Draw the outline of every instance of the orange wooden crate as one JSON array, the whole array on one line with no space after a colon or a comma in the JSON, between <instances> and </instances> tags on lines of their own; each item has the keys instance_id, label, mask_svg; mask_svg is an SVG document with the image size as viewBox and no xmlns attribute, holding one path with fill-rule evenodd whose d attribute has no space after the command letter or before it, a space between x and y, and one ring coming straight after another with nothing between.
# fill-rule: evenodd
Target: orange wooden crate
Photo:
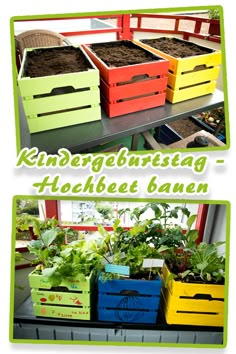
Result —
<instances>
[{"instance_id":1,"label":"orange wooden crate","mask_svg":"<svg viewBox=\"0 0 236 354\"><path fill-rule=\"evenodd\" d=\"M152 59L152 61L140 64L129 65L120 67L109 67L100 59L92 49L93 44L84 46L83 47L100 72L100 79L101 101L102 107L110 118L121 115L146 109L151 108L165 104L167 84L167 77L169 64L168 60L154 54L144 49L149 54ZM118 41L113 43L125 43L129 46L134 46L143 49L135 44L131 41Z\"/></svg>"}]
</instances>

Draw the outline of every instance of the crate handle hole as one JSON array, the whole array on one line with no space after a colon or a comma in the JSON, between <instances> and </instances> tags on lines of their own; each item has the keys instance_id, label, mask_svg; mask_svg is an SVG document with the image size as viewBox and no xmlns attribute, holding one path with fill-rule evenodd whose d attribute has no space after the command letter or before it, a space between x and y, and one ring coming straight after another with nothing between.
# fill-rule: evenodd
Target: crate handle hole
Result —
<instances>
[{"instance_id":1,"label":"crate handle hole","mask_svg":"<svg viewBox=\"0 0 236 354\"><path fill-rule=\"evenodd\" d=\"M136 296L140 293L138 291L134 290L124 290L120 291L121 296L122 295L131 296Z\"/></svg>"},{"instance_id":2,"label":"crate handle hole","mask_svg":"<svg viewBox=\"0 0 236 354\"><path fill-rule=\"evenodd\" d=\"M54 95L64 94L71 93L75 92L75 90L73 86L65 86L63 87L58 87L54 88L51 90L51 94Z\"/></svg>"},{"instance_id":3,"label":"crate handle hole","mask_svg":"<svg viewBox=\"0 0 236 354\"><path fill-rule=\"evenodd\" d=\"M148 74L143 74L141 75L134 75L131 80L134 81L141 81L146 79L150 77L149 76Z\"/></svg>"}]
</instances>

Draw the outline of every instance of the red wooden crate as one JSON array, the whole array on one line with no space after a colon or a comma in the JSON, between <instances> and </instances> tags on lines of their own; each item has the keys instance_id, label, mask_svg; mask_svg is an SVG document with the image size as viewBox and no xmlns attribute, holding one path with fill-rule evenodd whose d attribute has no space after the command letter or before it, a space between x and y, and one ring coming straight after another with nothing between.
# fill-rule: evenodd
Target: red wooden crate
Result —
<instances>
[{"instance_id":1,"label":"red wooden crate","mask_svg":"<svg viewBox=\"0 0 236 354\"><path fill-rule=\"evenodd\" d=\"M150 56L150 62L143 63L118 67L110 67L100 58L96 54L92 49L94 45L91 44L82 46L100 71L100 83L102 107L110 118L121 115L158 106L165 104L167 84L167 78L169 63L167 60L150 52L145 50ZM118 41L109 43L113 44L125 43L129 46L137 47L140 49L144 49L130 41ZM108 43L103 43L107 45Z\"/></svg>"}]
</instances>

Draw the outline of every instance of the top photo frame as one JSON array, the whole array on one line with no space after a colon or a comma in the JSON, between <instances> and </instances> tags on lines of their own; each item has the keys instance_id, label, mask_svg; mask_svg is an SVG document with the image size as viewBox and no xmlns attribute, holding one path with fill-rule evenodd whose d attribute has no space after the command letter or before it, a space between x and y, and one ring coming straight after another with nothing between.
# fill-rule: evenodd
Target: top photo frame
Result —
<instances>
[{"instance_id":1,"label":"top photo frame","mask_svg":"<svg viewBox=\"0 0 236 354\"><path fill-rule=\"evenodd\" d=\"M49 154L56 154L60 148L65 148L74 153L116 152L125 147L131 151L145 152L155 150L167 151L184 150L224 150L229 148L230 144L224 35L223 9L219 6L139 10L108 12L26 16L12 17L10 21L14 91L16 136L17 152L26 147L30 148L34 147Z\"/></svg>"}]
</instances>

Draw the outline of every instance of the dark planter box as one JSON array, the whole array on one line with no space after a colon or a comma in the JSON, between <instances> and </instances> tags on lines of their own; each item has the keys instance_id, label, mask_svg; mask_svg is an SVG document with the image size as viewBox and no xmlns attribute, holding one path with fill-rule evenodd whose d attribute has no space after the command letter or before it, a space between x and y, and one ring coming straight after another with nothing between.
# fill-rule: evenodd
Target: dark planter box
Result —
<instances>
[{"instance_id":1,"label":"dark planter box","mask_svg":"<svg viewBox=\"0 0 236 354\"><path fill-rule=\"evenodd\" d=\"M154 136L157 141L164 144L169 145L176 142L180 140L182 140L182 136L180 135L168 125L167 124L162 126L158 129L158 133Z\"/></svg>"},{"instance_id":2,"label":"dark planter box","mask_svg":"<svg viewBox=\"0 0 236 354\"><path fill-rule=\"evenodd\" d=\"M215 129L211 127L211 126L197 118L193 116L189 118L194 121L194 122L205 130L209 132L210 133L214 134L215 130ZM226 143L226 139L224 135L220 134L218 134L217 137L219 140L225 143Z\"/></svg>"}]
</instances>

